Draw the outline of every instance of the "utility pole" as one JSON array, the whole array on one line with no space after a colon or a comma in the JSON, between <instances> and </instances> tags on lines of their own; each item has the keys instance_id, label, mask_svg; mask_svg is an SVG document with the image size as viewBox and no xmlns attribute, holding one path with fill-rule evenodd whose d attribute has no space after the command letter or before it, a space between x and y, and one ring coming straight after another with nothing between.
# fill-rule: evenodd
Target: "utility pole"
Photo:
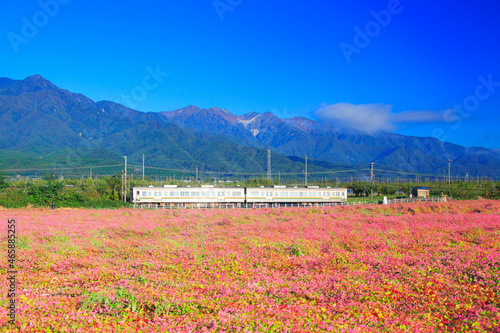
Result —
<instances>
[{"instance_id":1,"label":"utility pole","mask_svg":"<svg viewBox=\"0 0 500 333\"><path fill-rule=\"evenodd\" d=\"M307 164L308 158L306 155L305 160L305 185L307 188Z\"/></svg>"},{"instance_id":2,"label":"utility pole","mask_svg":"<svg viewBox=\"0 0 500 333\"><path fill-rule=\"evenodd\" d=\"M196 166L196 181L198 181L198 166Z\"/></svg>"},{"instance_id":3,"label":"utility pole","mask_svg":"<svg viewBox=\"0 0 500 333\"><path fill-rule=\"evenodd\" d=\"M448 159L448 182L450 186L451 183L451 165L452 159Z\"/></svg>"},{"instance_id":4,"label":"utility pole","mask_svg":"<svg viewBox=\"0 0 500 333\"><path fill-rule=\"evenodd\" d=\"M122 168L121 179L121 189L122 199L123 201L124 193L124 172Z\"/></svg>"},{"instance_id":5,"label":"utility pole","mask_svg":"<svg viewBox=\"0 0 500 333\"><path fill-rule=\"evenodd\" d=\"M267 179L270 180L271 180L272 176L271 171L271 150L268 150L268 154L267 169Z\"/></svg>"},{"instance_id":6,"label":"utility pole","mask_svg":"<svg viewBox=\"0 0 500 333\"><path fill-rule=\"evenodd\" d=\"M281 185L280 170L279 172L279 184Z\"/></svg>"},{"instance_id":7,"label":"utility pole","mask_svg":"<svg viewBox=\"0 0 500 333\"><path fill-rule=\"evenodd\" d=\"M127 156L124 156L125 163L124 180L124 202L126 202L127 198Z\"/></svg>"},{"instance_id":8,"label":"utility pole","mask_svg":"<svg viewBox=\"0 0 500 333\"><path fill-rule=\"evenodd\" d=\"M371 186L371 190L370 201L373 201L373 172L374 162L371 162L370 164L371 170L370 168L371 172L370 176Z\"/></svg>"},{"instance_id":9,"label":"utility pole","mask_svg":"<svg viewBox=\"0 0 500 333\"><path fill-rule=\"evenodd\" d=\"M92 166L90 169L90 177L92 180Z\"/></svg>"},{"instance_id":10,"label":"utility pole","mask_svg":"<svg viewBox=\"0 0 500 333\"><path fill-rule=\"evenodd\" d=\"M145 156L143 153L143 164L142 177L143 182L145 178Z\"/></svg>"}]
</instances>

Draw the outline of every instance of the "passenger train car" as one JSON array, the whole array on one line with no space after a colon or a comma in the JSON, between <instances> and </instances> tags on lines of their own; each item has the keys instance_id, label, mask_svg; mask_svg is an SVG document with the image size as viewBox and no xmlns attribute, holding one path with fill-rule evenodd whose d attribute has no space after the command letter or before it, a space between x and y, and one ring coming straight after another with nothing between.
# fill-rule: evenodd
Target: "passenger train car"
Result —
<instances>
[{"instance_id":1,"label":"passenger train car","mask_svg":"<svg viewBox=\"0 0 500 333\"><path fill-rule=\"evenodd\" d=\"M268 204L284 204L288 203L297 204L320 203L339 203L347 200L347 189L343 188L320 188L316 186L310 186L306 188L290 187L283 186L247 188L241 187L225 188L215 187L212 185L204 185L200 187L178 187L175 185L164 185L164 187L133 187L131 190L131 201L135 204L146 205L175 206L192 206L197 205L210 206L214 206L226 204L235 204L239 206L243 204L249 205Z\"/></svg>"}]
</instances>

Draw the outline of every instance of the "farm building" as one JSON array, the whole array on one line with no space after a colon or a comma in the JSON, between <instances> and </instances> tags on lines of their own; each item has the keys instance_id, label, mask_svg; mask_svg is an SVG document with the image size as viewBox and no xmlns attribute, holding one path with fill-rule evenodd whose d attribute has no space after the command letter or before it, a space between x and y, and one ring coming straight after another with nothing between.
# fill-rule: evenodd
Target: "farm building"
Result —
<instances>
[{"instance_id":1,"label":"farm building","mask_svg":"<svg viewBox=\"0 0 500 333\"><path fill-rule=\"evenodd\" d=\"M413 187L412 191L412 195L415 197L429 197L430 195L430 190L429 188L419 187Z\"/></svg>"}]
</instances>

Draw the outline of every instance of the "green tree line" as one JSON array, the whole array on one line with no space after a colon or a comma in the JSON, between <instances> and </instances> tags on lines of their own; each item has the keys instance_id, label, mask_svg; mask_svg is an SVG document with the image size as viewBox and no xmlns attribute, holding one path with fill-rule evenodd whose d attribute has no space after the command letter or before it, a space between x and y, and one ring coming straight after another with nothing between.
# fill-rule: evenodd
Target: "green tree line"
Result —
<instances>
[{"instance_id":1,"label":"green tree line","mask_svg":"<svg viewBox=\"0 0 500 333\"><path fill-rule=\"evenodd\" d=\"M0 206L7 208L20 208L29 206L42 207L49 207L53 205L60 207L113 208L127 207L131 204L123 202L122 178L120 174L114 176L99 178L90 178L82 180L59 180L51 175L45 175L43 179L24 181L25 180L8 181L6 176L0 172ZM415 186L430 188L430 196L448 195L456 199L475 199L479 198L494 199L500 199L500 183L490 182L470 182L434 183L374 183L373 188L374 195L382 195L391 197L402 196L409 196ZM359 198L370 196L371 186L370 182L341 183L327 180L320 182L312 182L308 185L339 187L347 188L353 191L351 195ZM262 177L239 182L223 183L217 183L216 186L233 187L239 185L243 187L257 187L262 186L269 187L280 184L278 179L269 179ZM174 184L181 187L188 185L184 180L172 180L159 182L146 178L145 180L139 179L127 179L127 189L136 186L162 186L166 184ZM296 183L289 181L285 185L291 186L295 185L302 186L304 185L299 179ZM193 181L188 184L194 186L200 186L201 182ZM128 190L125 195L129 196Z\"/></svg>"}]
</instances>

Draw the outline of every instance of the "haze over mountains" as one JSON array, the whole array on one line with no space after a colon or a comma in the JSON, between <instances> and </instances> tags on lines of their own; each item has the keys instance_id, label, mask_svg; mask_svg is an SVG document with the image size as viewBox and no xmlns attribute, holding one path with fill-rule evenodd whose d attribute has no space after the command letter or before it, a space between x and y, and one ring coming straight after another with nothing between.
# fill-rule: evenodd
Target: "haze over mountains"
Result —
<instances>
[{"instance_id":1,"label":"haze over mountains","mask_svg":"<svg viewBox=\"0 0 500 333\"><path fill-rule=\"evenodd\" d=\"M94 102L83 95L70 92L57 87L39 75L34 75L22 80L0 79L0 150L3 156L10 156L9 164L15 163L15 153L27 156L66 156L67 165L81 164L88 157L96 161L121 161L123 155L130 156L131 161L138 163L144 153L148 155L148 166L191 169L202 163L207 170L231 172L265 172L268 148L273 151L273 168L275 172L301 172L303 168L302 160L306 155L313 159L310 171L317 172L345 169L351 167L366 168L372 160L379 169L415 173L443 175L449 158L453 159L454 173L464 176L496 176L500 170L500 155L498 151L481 148L467 148L435 139L404 136L387 132L367 133L346 132L304 117L281 119L269 112L235 115L227 110L218 108L202 109L195 106L189 106L178 110L155 113L140 112L109 101ZM9 166L3 161L2 168Z\"/></svg>"}]
</instances>

